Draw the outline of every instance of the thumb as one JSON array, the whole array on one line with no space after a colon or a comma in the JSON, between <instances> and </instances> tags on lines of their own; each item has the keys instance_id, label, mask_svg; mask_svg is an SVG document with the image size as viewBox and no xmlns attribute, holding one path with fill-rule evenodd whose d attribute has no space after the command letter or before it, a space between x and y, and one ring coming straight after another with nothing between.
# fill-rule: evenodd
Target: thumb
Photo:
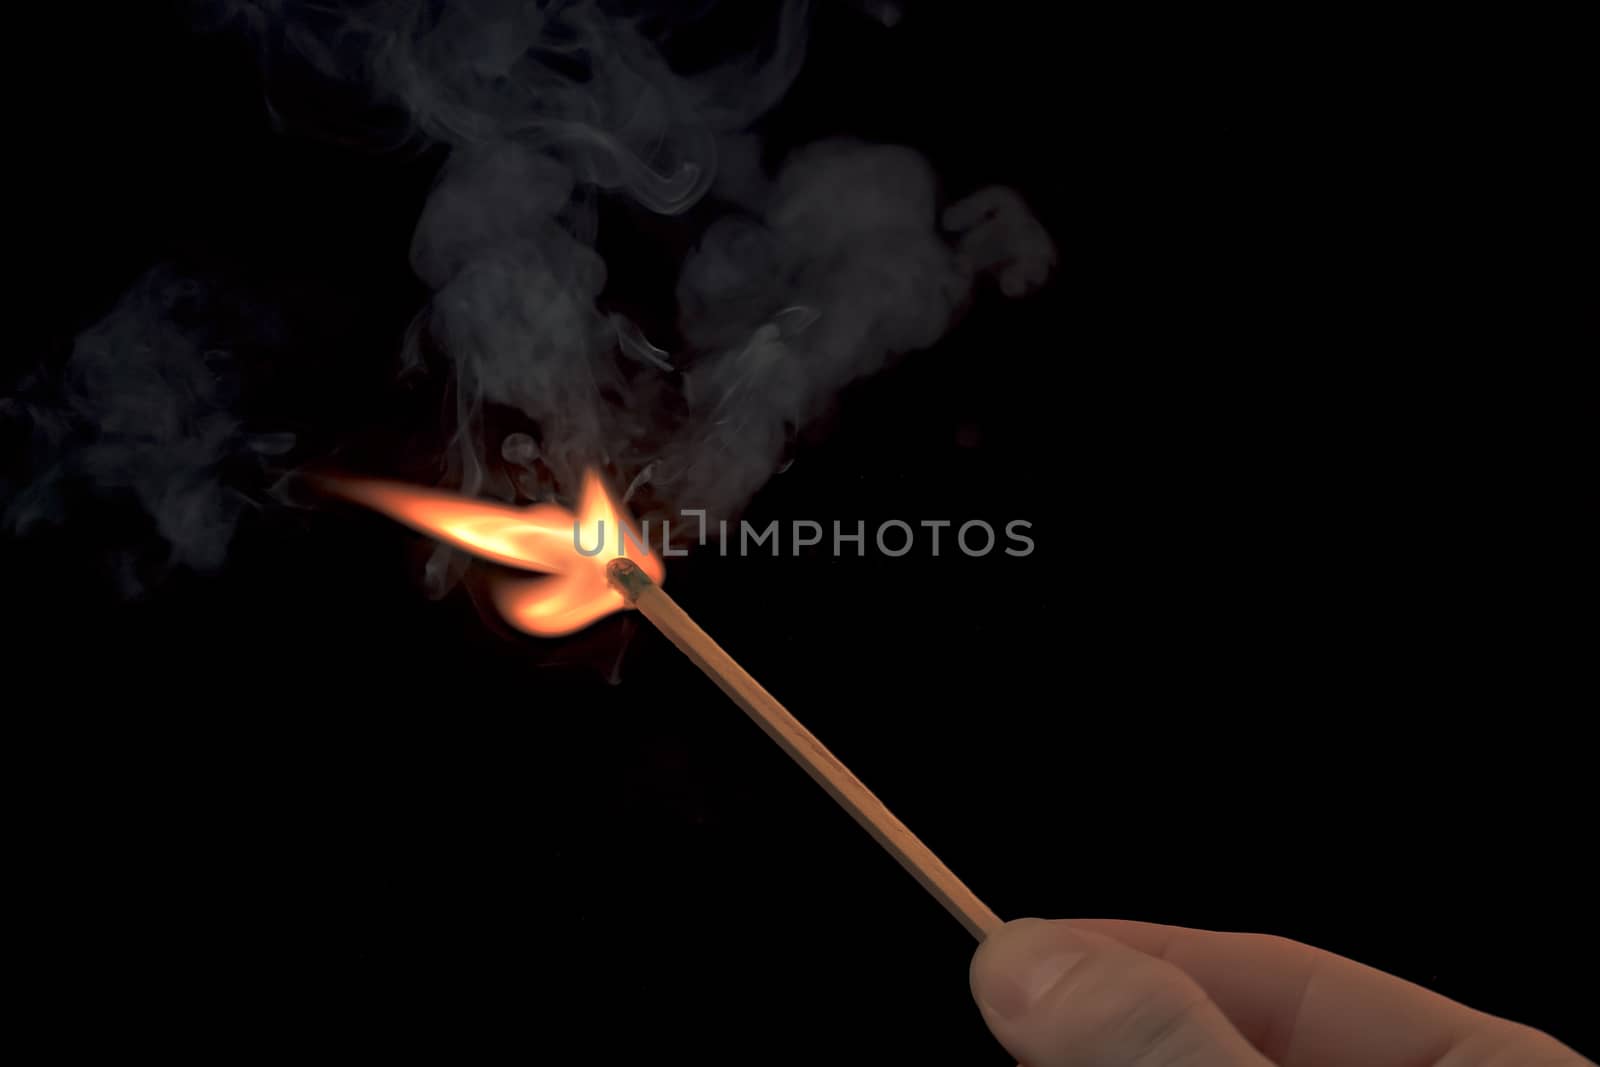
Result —
<instances>
[{"instance_id":1,"label":"thumb","mask_svg":"<svg viewBox=\"0 0 1600 1067\"><path fill-rule=\"evenodd\" d=\"M972 991L991 1031L1025 1067L1088 1067L1092 1065L1158 1067L1180 1063L1187 1067L1263 1067L1268 1063L1234 1027L1194 980L1176 967L1105 936L1056 921L1025 919L1010 922L988 937L978 949L971 967Z\"/></svg>"}]
</instances>

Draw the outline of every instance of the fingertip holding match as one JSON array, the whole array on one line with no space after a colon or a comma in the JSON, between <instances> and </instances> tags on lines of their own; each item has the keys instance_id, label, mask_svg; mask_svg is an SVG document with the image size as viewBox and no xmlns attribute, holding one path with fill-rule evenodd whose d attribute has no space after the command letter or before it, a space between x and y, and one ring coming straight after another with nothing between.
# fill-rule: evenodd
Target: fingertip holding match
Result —
<instances>
[{"instance_id":1,"label":"fingertip holding match","mask_svg":"<svg viewBox=\"0 0 1600 1067\"><path fill-rule=\"evenodd\" d=\"M619 557L609 562L606 569L608 582L619 591L630 605L634 604L641 593L653 585L648 575L633 561L625 557Z\"/></svg>"}]
</instances>

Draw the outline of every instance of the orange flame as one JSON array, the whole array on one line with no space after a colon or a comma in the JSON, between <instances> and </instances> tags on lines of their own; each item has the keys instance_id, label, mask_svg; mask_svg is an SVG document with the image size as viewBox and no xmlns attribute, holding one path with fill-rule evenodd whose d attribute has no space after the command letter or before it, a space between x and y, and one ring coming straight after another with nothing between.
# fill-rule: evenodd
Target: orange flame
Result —
<instances>
[{"instance_id":1,"label":"orange flame","mask_svg":"<svg viewBox=\"0 0 1600 1067\"><path fill-rule=\"evenodd\" d=\"M606 581L606 565L612 559L628 555L657 583L663 582L664 569L607 491L597 471L586 471L576 514L551 503L520 507L474 500L443 492L387 482L338 478L327 482L332 491L479 557L521 569L546 573L550 577L499 580L492 586L497 607L511 624L529 633L547 637L571 633L627 606L623 596Z\"/></svg>"}]
</instances>

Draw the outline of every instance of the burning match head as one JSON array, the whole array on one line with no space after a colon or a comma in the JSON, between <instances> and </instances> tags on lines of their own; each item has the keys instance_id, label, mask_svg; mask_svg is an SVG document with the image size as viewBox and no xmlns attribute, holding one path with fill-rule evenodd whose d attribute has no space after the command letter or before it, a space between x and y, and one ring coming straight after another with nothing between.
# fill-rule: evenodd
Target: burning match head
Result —
<instances>
[{"instance_id":1,"label":"burning match head","mask_svg":"<svg viewBox=\"0 0 1600 1067\"><path fill-rule=\"evenodd\" d=\"M608 562L625 564L645 587L664 579L663 564L634 530L621 506L609 495L597 471L587 472L576 513L550 503L521 507L470 499L434 490L364 479L320 478L325 490L362 504L479 557L509 567L542 575L533 579L501 578L493 586L496 605L508 621L528 633L552 637L577 631L607 615L629 607L635 595L612 579Z\"/></svg>"},{"instance_id":2,"label":"burning match head","mask_svg":"<svg viewBox=\"0 0 1600 1067\"><path fill-rule=\"evenodd\" d=\"M630 605L636 601L639 595L654 584L650 576L633 560L623 557L612 559L607 565L606 574L609 584L620 593Z\"/></svg>"}]
</instances>

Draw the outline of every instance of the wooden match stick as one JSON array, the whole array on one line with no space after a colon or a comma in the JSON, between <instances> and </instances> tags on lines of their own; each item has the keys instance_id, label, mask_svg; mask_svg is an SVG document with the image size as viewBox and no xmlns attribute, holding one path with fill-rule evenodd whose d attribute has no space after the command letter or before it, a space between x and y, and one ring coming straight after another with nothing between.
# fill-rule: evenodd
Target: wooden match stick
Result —
<instances>
[{"instance_id":1,"label":"wooden match stick","mask_svg":"<svg viewBox=\"0 0 1600 1067\"><path fill-rule=\"evenodd\" d=\"M999 918L853 774L701 628L631 560L619 557L608 564L607 572L610 583L730 697L979 941L1002 925Z\"/></svg>"}]
</instances>

